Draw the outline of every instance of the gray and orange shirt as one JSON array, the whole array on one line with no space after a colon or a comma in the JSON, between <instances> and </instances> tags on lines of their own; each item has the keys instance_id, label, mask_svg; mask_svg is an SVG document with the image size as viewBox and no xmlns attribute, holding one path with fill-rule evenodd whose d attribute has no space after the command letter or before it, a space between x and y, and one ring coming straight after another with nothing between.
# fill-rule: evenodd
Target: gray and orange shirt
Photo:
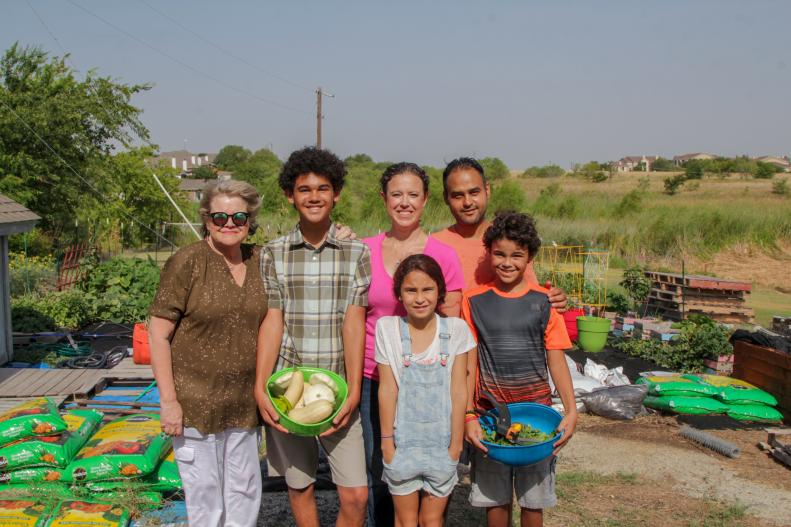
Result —
<instances>
[{"instance_id":1,"label":"gray and orange shirt","mask_svg":"<svg viewBox=\"0 0 791 527\"><path fill-rule=\"evenodd\" d=\"M474 400L479 410L492 407L480 393L488 390L500 403L531 402L550 404L551 400L546 350L564 350L572 347L563 319L550 305L547 294L547 290L535 284L526 284L528 288L517 293L507 293L499 290L491 283L470 290L464 293L462 304L462 318L468 323L477 343L477 376Z\"/></svg>"}]
</instances>

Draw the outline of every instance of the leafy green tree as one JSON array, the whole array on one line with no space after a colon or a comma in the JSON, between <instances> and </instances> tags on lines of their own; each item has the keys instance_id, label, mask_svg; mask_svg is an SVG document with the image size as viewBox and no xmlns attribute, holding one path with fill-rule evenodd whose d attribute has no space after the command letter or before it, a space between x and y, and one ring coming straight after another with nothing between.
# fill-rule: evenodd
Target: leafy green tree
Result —
<instances>
[{"instance_id":1,"label":"leafy green tree","mask_svg":"<svg viewBox=\"0 0 791 527\"><path fill-rule=\"evenodd\" d=\"M503 161L496 157L486 157L479 160L480 163L484 169L484 172L488 180L495 181L510 178L510 171L506 164Z\"/></svg>"},{"instance_id":2,"label":"leafy green tree","mask_svg":"<svg viewBox=\"0 0 791 527\"><path fill-rule=\"evenodd\" d=\"M117 146L129 147L135 142L148 143L149 133L140 120L141 110L129 102L134 95L150 88L147 84L128 85L90 71L81 79L65 62L65 57L49 57L44 50L13 44L0 59L0 191L42 216L40 227L56 237L73 225L77 216L86 209L105 207L110 195L97 196L91 187L102 190L114 184L105 171L96 170ZM35 134L52 147L52 151L38 139Z\"/></svg>"},{"instance_id":3,"label":"leafy green tree","mask_svg":"<svg viewBox=\"0 0 791 527\"><path fill-rule=\"evenodd\" d=\"M685 171L685 179L691 180L702 179L705 171L706 162L701 160L690 160L684 165Z\"/></svg>"},{"instance_id":4,"label":"leafy green tree","mask_svg":"<svg viewBox=\"0 0 791 527\"><path fill-rule=\"evenodd\" d=\"M596 161L590 161L577 169L579 174L594 182L602 182L608 180L608 175L602 168L602 164Z\"/></svg>"},{"instance_id":5,"label":"leafy green tree","mask_svg":"<svg viewBox=\"0 0 791 527\"><path fill-rule=\"evenodd\" d=\"M650 293L652 284L650 279L646 276L643 267L636 265L626 269L623 274L623 277L619 284L624 289L636 308L639 308L647 299Z\"/></svg>"},{"instance_id":6,"label":"leafy green tree","mask_svg":"<svg viewBox=\"0 0 791 527\"><path fill-rule=\"evenodd\" d=\"M256 187L262 195L267 191L267 195L262 197L266 199L272 199L272 181L276 181L279 173L282 167L282 162L270 149L262 148L253 153L247 160L237 165L234 171L234 178L239 180L246 181ZM279 196L283 193L278 189L276 193Z\"/></svg>"},{"instance_id":7,"label":"leafy green tree","mask_svg":"<svg viewBox=\"0 0 791 527\"><path fill-rule=\"evenodd\" d=\"M753 177L760 179L772 179L776 173L777 173L781 170L777 167L769 163L761 162L757 162L757 167Z\"/></svg>"},{"instance_id":8,"label":"leafy green tree","mask_svg":"<svg viewBox=\"0 0 791 527\"><path fill-rule=\"evenodd\" d=\"M202 165L193 169L191 173L191 178L196 179L214 179L215 177L214 171L210 167L206 165Z\"/></svg>"},{"instance_id":9,"label":"leafy green tree","mask_svg":"<svg viewBox=\"0 0 791 527\"><path fill-rule=\"evenodd\" d=\"M662 157L658 157L651 165L651 169L654 171L672 171L676 170L676 168L672 161Z\"/></svg>"},{"instance_id":10,"label":"leafy green tree","mask_svg":"<svg viewBox=\"0 0 791 527\"><path fill-rule=\"evenodd\" d=\"M233 172L242 164L246 162L252 155L251 151L239 145L225 145L218 153L214 160L214 163L219 169Z\"/></svg>"},{"instance_id":11,"label":"leafy green tree","mask_svg":"<svg viewBox=\"0 0 791 527\"><path fill-rule=\"evenodd\" d=\"M565 174L565 170L555 164L551 164L540 167L536 166L528 168L523 172L522 177L529 177L544 178L559 177Z\"/></svg>"},{"instance_id":12,"label":"leafy green tree","mask_svg":"<svg viewBox=\"0 0 791 527\"><path fill-rule=\"evenodd\" d=\"M503 210L525 211L527 203L525 195L521 187L516 181L511 180L507 180L493 185L491 197L489 202L488 211L492 216L497 212Z\"/></svg>"}]
</instances>

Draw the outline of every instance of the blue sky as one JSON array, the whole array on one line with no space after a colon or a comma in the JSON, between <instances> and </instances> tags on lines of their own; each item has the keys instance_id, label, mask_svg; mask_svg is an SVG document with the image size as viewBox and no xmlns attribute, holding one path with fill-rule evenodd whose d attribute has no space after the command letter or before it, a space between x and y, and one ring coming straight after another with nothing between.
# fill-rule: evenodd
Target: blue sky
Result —
<instances>
[{"instance_id":1,"label":"blue sky","mask_svg":"<svg viewBox=\"0 0 791 527\"><path fill-rule=\"evenodd\" d=\"M671 155L701 151L727 155L791 154L791 1L550 1L318 2L103 0L5 0L0 11L0 47L6 49L14 42L42 47L54 53L70 52L74 66L83 72L90 68L129 83L153 82L154 88L133 101L144 110L143 119L161 150L182 149L215 152L224 144L241 144L253 149L270 145L282 158L295 148L315 142L315 87L320 85L337 97L325 100L324 145L343 156L364 151L377 160L407 160L437 165L460 155L500 156L512 169L555 162L567 167L572 162L617 159L624 155ZM230 57L151 9L149 5L240 59ZM190 65L202 74L168 59L164 54ZM108 26L84 10L104 18L118 29Z\"/></svg>"}]
</instances>

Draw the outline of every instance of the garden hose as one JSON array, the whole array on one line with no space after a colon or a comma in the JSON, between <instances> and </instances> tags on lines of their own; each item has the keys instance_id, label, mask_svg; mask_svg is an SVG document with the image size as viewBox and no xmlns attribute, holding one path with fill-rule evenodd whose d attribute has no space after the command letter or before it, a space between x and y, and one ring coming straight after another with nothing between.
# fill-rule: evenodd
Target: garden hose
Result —
<instances>
[{"instance_id":1,"label":"garden hose","mask_svg":"<svg viewBox=\"0 0 791 527\"><path fill-rule=\"evenodd\" d=\"M117 346L106 351L98 352L98 351L86 356L75 357L58 363L58 368L85 369L108 369L112 368L122 361L127 355L127 346Z\"/></svg>"}]
</instances>

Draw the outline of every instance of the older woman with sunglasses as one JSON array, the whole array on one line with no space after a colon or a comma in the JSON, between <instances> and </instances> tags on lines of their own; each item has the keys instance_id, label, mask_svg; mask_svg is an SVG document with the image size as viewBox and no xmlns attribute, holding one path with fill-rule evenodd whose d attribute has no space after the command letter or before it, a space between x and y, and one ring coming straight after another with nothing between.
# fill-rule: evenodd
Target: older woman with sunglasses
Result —
<instances>
[{"instance_id":1,"label":"older woman with sunglasses","mask_svg":"<svg viewBox=\"0 0 791 527\"><path fill-rule=\"evenodd\" d=\"M261 496L261 475L258 456L258 435L259 417L255 400L252 396L255 377L257 332L267 310L266 297L258 270L260 250L243 242L254 229L254 221L261 204L258 193L251 185L240 181L222 181L209 184L204 190L200 205L204 239L182 248L169 258L162 272L158 291L150 310L149 335L153 370L160 392L162 430L173 437L175 457L184 486L189 524L208 527L256 525Z\"/></svg>"}]
</instances>

